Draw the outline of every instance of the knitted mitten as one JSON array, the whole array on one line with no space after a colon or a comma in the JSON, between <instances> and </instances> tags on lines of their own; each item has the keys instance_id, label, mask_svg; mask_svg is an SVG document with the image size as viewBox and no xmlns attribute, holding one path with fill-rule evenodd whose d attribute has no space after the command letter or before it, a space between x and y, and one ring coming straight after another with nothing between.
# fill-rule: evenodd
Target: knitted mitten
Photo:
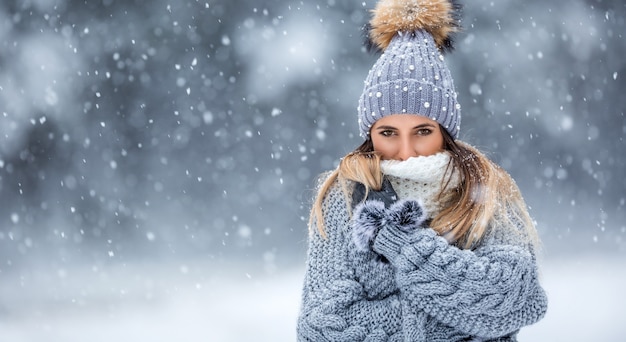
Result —
<instances>
[{"instance_id":1,"label":"knitted mitten","mask_svg":"<svg viewBox=\"0 0 626 342\"><path fill-rule=\"evenodd\" d=\"M382 201L370 200L356 206L353 213L352 230L352 235L355 246L362 251L370 250L376 236L381 228L386 225L393 225L406 232L422 227L427 215L418 202L414 200L401 200L394 203L387 209Z\"/></svg>"}]
</instances>

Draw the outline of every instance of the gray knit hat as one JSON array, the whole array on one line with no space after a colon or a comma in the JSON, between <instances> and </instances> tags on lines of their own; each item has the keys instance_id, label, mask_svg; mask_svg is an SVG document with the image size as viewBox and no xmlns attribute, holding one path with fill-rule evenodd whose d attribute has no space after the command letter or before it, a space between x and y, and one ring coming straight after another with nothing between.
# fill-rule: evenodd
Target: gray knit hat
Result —
<instances>
[{"instance_id":1,"label":"gray knit hat","mask_svg":"<svg viewBox=\"0 0 626 342\"><path fill-rule=\"evenodd\" d=\"M393 114L414 114L429 117L442 125L455 140L459 135L461 113L451 74L444 61L443 52L453 49L451 35L459 29L458 21L460 6L448 0L381 0L373 11L374 16L370 22L369 40L371 45L383 52L368 74L363 91L359 99L358 116L360 135L367 139L372 125L382 117Z\"/></svg>"}]
</instances>

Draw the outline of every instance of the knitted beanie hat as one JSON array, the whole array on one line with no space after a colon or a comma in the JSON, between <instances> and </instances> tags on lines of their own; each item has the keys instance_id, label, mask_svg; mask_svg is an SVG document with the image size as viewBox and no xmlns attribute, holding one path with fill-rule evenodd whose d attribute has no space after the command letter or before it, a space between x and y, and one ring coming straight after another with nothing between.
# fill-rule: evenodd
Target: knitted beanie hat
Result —
<instances>
[{"instance_id":1,"label":"knitted beanie hat","mask_svg":"<svg viewBox=\"0 0 626 342\"><path fill-rule=\"evenodd\" d=\"M372 125L382 117L393 114L414 114L428 117L436 121L446 129L455 140L459 135L461 112L450 71L444 61L443 53L452 50L452 34L459 30L460 5L456 4L451 0L380 0L373 12L373 16L369 24L369 45L383 52L366 77L363 93L360 96L357 110L360 133L361 137L368 139Z\"/></svg>"}]
</instances>

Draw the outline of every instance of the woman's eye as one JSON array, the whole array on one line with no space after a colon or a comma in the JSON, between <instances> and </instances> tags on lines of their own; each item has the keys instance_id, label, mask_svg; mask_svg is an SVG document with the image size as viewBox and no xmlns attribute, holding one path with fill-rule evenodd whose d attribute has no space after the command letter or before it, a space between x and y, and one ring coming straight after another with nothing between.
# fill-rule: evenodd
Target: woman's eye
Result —
<instances>
[{"instance_id":1,"label":"woman's eye","mask_svg":"<svg viewBox=\"0 0 626 342\"><path fill-rule=\"evenodd\" d=\"M395 133L393 131L389 130L384 130L380 132L381 135L387 137L391 136Z\"/></svg>"},{"instance_id":2,"label":"woman's eye","mask_svg":"<svg viewBox=\"0 0 626 342\"><path fill-rule=\"evenodd\" d=\"M423 129L419 129L417 132L418 135L428 135L432 133L432 130L428 128L421 128Z\"/></svg>"}]
</instances>

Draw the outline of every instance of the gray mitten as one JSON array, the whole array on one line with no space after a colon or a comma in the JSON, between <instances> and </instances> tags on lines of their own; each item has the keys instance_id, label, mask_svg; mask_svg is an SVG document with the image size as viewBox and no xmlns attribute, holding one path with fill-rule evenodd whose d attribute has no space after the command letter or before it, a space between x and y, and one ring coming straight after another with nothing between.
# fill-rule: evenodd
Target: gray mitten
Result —
<instances>
[{"instance_id":1,"label":"gray mitten","mask_svg":"<svg viewBox=\"0 0 626 342\"><path fill-rule=\"evenodd\" d=\"M413 200L401 200L392 204L389 208L385 208L384 202L378 201L366 201L356 206L353 213L352 230L353 236L353 240L357 248L361 250L370 250L373 243L380 229L384 226L393 226L397 229L406 232L422 227L427 217L425 212L417 201Z\"/></svg>"},{"instance_id":2,"label":"gray mitten","mask_svg":"<svg viewBox=\"0 0 626 342\"><path fill-rule=\"evenodd\" d=\"M385 209L389 207L397 201L398 197L389 180L384 177L381 189L377 191L370 189L367 193L367 197L365 197L366 191L364 184L360 183L356 183L352 193L352 205L354 221L353 234L355 244L359 250L365 251L370 249L370 244L375 236L381 224ZM366 205L368 209L363 211Z\"/></svg>"}]
</instances>

